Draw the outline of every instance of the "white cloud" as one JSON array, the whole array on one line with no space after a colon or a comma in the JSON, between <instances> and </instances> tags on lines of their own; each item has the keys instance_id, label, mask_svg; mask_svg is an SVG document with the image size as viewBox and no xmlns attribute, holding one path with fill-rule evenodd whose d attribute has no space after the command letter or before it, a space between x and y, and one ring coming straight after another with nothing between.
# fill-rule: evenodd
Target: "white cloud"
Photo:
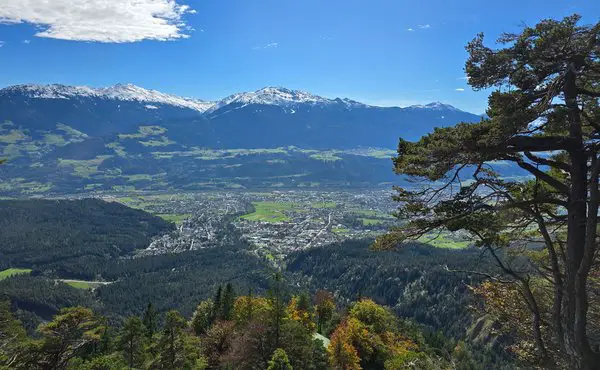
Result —
<instances>
[{"instance_id":1,"label":"white cloud","mask_svg":"<svg viewBox=\"0 0 600 370\"><path fill-rule=\"evenodd\" d=\"M277 42L274 42L263 45L258 45L253 47L252 49L255 50L267 49L276 48L278 47L278 43Z\"/></svg>"},{"instance_id":2,"label":"white cloud","mask_svg":"<svg viewBox=\"0 0 600 370\"><path fill-rule=\"evenodd\" d=\"M22 41L24 42L22 43L26 44L30 44L31 42L31 41L27 39Z\"/></svg>"},{"instance_id":3,"label":"white cloud","mask_svg":"<svg viewBox=\"0 0 600 370\"><path fill-rule=\"evenodd\" d=\"M0 48L4 46L5 42L4 41L0 41Z\"/></svg>"},{"instance_id":4,"label":"white cloud","mask_svg":"<svg viewBox=\"0 0 600 370\"><path fill-rule=\"evenodd\" d=\"M417 26L421 29L427 29L432 27L428 24L423 24L425 25L419 25Z\"/></svg>"},{"instance_id":5,"label":"white cloud","mask_svg":"<svg viewBox=\"0 0 600 370\"><path fill-rule=\"evenodd\" d=\"M135 42L145 40L156 40L165 41L189 37L185 32L189 30L182 18L186 14L196 13L186 5L179 5L176 0L53 0L49 1L31 0L3 0L3 4L0 8L0 24L30 23L36 25L40 29L36 36L41 37L69 40L114 43Z\"/></svg>"},{"instance_id":6,"label":"white cloud","mask_svg":"<svg viewBox=\"0 0 600 370\"><path fill-rule=\"evenodd\" d=\"M456 88L455 91L459 92L463 92L466 90L463 88Z\"/></svg>"},{"instance_id":7,"label":"white cloud","mask_svg":"<svg viewBox=\"0 0 600 370\"><path fill-rule=\"evenodd\" d=\"M414 29L412 28L408 28L407 31L412 32L414 32Z\"/></svg>"}]
</instances>

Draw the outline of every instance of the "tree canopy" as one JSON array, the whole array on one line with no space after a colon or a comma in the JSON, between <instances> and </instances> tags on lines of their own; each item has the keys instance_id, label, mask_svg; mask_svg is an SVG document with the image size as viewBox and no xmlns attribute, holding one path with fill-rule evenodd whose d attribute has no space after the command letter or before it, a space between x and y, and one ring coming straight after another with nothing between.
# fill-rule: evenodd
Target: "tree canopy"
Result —
<instances>
[{"instance_id":1,"label":"tree canopy","mask_svg":"<svg viewBox=\"0 0 600 370\"><path fill-rule=\"evenodd\" d=\"M525 341L531 342L530 352L538 365L568 363L578 369L593 369L600 361L597 342L593 338L600 325L590 303L597 299L591 285L597 284L598 213L600 194L598 187L600 139L600 24L580 25L580 16L574 15L560 20L544 20L532 27L525 27L519 34L505 34L497 41L504 46L496 50L485 45L483 34L478 35L466 47L469 54L465 69L469 84L476 89L494 89L490 96L487 117L476 123L461 123L453 127L439 128L415 142L400 141L394 163L395 172L428 185L398 188L394 199L401 203L397 215L407 222L376 241L374 248L394 248L398 243L439 229L467 231L478 244L487 249L500 267L501 274L487 274L493 283L512 285L527 310L530 329ZM497 171L498 165L508 165L521 167L529 176L524 179L502 178Z\"/></svg>"}]
</instances>

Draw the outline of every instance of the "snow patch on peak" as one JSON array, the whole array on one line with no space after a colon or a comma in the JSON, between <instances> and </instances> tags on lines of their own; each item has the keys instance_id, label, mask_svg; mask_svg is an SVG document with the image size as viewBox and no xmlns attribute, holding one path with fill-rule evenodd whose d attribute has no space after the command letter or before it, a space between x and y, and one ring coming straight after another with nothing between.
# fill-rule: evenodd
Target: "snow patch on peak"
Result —
<instances>
[{"instance_id":1,"label":"snow patch on peak","mask_svg":"<svg viewBox=\"0 0 600 370\"><path fill-rule=\"evenodd\" d=\"M253 92L247 92L235 94L228 97L219 102L219 105L225 105L234 103L247 104L281 105L286 106L296 104L310 104L323 103L329 100L300 90L292 90L281 87L266 87Z\"/></svg>"},{"instance_id":2,"label":"snow patch on peak","mask_svg":"<svg viewBox=\"0 0 600 370\"><path fill-rule=\"evenodd\" d=\"M459 109L451 105L442 103L443 102L436 101L438 102L434 102L424 105L412 105L406 108L407 109L420 109L439 110L440 110L460 111Z\"/></svg>"},{"instance_id":3,"label":"snow patch on peak","mask_svg":"<svg viewBox=\"0 0 600 370\"><path fill-rule=\"evenodd\" d=\"M0 90L0 95L11 93L21 93L31 98L40 99L71 99L84 97L116 100L121 101L134 101L148 103L162 104L191 109L200 112L204 112L214 105L214 102L209 102L167 94L154 90L148 90L132 84L118 84L112 87L98 88L93 88L86 86L69 86L58 84L44 85L29 84L13 86ZM158 108L150 104L145 106L148 110Z\"/></svg>"},{"instance_id":4,"label":"snow patch on peak","mask_svg":"<svg viewBox=\"0 0 600 370\"><path fill-rule=\"evenodd\" d=\"M315 106L321 106L337 104L343 104L348 109L367 105L348 99L330 99L316 95L300 90L294 90L282 87L278 87L268 86L252 92L247 92L235 94L229 96L215 104L208 112L212 112L231 104L239 105L235 109L241 108L247 105L255 104L264 105L273 105L285 108L296 107L301 104L305 104ZM288 112L292 114L297 112L291 108Z\"/></svg>"}]
</instances>

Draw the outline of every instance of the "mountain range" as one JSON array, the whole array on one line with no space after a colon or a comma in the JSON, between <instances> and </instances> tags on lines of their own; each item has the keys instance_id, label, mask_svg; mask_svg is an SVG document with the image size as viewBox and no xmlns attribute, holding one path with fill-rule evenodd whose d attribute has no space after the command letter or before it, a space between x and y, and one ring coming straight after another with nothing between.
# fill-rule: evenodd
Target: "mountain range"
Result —
<instances>
[{"instance_id":1,"label":"mountain range","mask_svg":"<svg viewBox=\"0 0 600 370\"><path fill-rule=\"evenodd\" d=\"M379 183L392 180L389 159L400 137L413 141L436 127L479 121L482 117L439 102L402 108L373 106L345 98L326 98L306 92L279 87L266 87L257 91L234 94L218 101L206 101L167 94L129 84L120 84L105 88L78 86L29 84L12 86L0 90L0 153L9 160L0 173L6 180L0 184L0 191L37 192L55 191L116 190L127 188L158 190L164 187L194 184L201 188L220 179L230 186L291 186L327 182L329 178L336 185ZM374 167L381 166L382 176L378 175Z\"/></svg>"}]
</instances>

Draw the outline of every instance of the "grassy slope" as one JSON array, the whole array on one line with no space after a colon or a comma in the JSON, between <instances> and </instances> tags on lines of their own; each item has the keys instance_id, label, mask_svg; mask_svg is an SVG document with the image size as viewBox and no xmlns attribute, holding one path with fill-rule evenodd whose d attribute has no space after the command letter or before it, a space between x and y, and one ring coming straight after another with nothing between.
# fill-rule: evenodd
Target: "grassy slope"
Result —
<instances>
[{"instance_id":1,"label":"grassy slope","mask_svg":"<svg viewBox=\"0 0 600 370\"><path fill-rule=\"evenodd\" d=\"M2 280L15 275L20 274L27 274L31 273L32 270L30 269L12 268L11 268L1 271L0 272L0 280Z\"/></svg>"}]
</instances>

